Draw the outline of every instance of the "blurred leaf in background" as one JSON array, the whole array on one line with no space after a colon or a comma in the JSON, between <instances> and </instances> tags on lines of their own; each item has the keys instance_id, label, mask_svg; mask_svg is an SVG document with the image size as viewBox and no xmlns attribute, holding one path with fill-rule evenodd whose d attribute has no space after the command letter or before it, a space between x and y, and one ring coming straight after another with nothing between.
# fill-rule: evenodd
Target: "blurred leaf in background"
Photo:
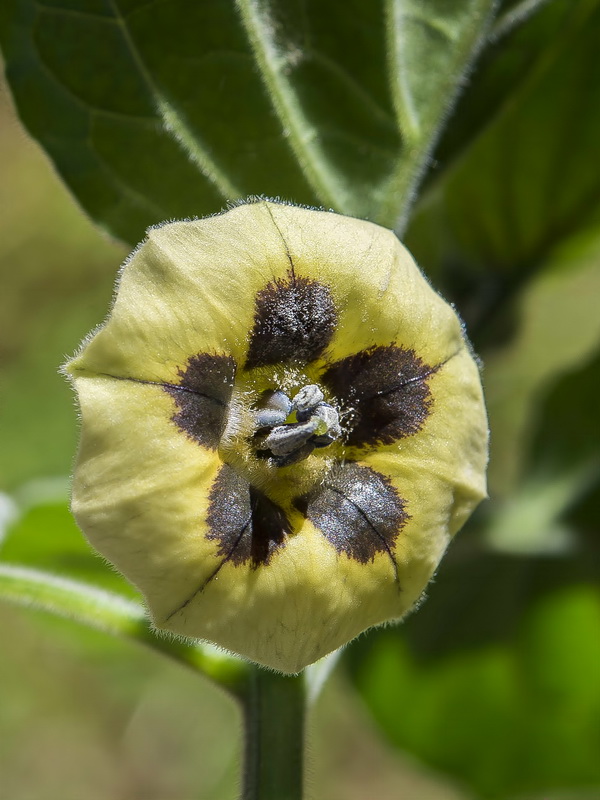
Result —
<instances>
[{"instance_id":1,"label":"blurred leaf in background","mask_svg":"<svg viewBox=\"0 0 600 800\"><path fill-rule=\"evenodd\" d=\"M598 719L600 712L600 689L597 672L600 655L600 594L590 586L576 585L552 593L520 609L518 624L508 639L457 647L429 659L420 658L406 638L391 633L381 634L359 653L353 654L358 663L355 680L380 724L397 746L416 753L425 761L467 783L480 797L548 796L549 787L597 787ZM498 604L497 596L471 590L471 603ZM460 626L470 626L472 607L460 616ZM445 624L459 627L455 618L445 614ZM500 577L495 567L492 585L496 586ZM506 569L503 580L511 581L511 569ZM514 592L519 587L506 583ZM443 639L451 637L446 628Z\"/></svg>"},{"instance_id":2,"label":"blurred leaf in background","mask_svg":"<svg viewBox=\"0 0 600 800\"><path fill-rule=\"evenodd\" d=\"M523 800L591 800L600 796L600 598L598 580L600 528L600 313L600 66L600 0L485 0L345 2L230 0L185 4L180 0L6 0L0 7L0 39L19 115L98 229L134 246L148 225L170 218L215 213L229 200L259 193L330 208L396 226L433 282L456 306L483 361L492 437L490 498L451 549L423 607L400 628L373 633L348 648L344 658L348 681L334 686L321 730L336 725L345 746L372 753L372 760L347 759L325 739L332 758L319 777L327 797L509 798ZM130 596L133 591L88 549L66 511L65 487L76 436L72 400L55 369L86 332L103 318L125 248L99 234L72 203L38 150L11 123L0 126L2 151L0 262L5 276L0 319L3 430L0 467L6 528L0 558L76 577ZM6 614L14 650L32 654L41 631L57 632L72 672L110 695L117 712L99 727L119 731L124 768L94 762L104 794L83 786L72 772L73 798L132 797L134 786L153 798L135 766L152 760L153 737L144 756L134 749L157 719L168 719L187 689L177 676L164 677L152 661L90 635L71 638L59 623ZM0 767L34 746L52 760L50 736L28 739L24 716L8 701L2 704L5 729L21 731ZM78 646L99 655L124 697L76 664ZM231 752L224 744L221 778L203 788L205 798L231 796ZM153 774L166 800L194 785L181 760L179 782ZM9 800L25 800L27 780L12 769ZM206 729L227 730L229 712L207 710ZM80 716L70 707L67 742L75 741L72 725L88 726L98 710ZM3 658L4 680L16 687L22 661ZM361 703L370 711L390 749L364 724ZM31 667L24 678L42 697L48 686ZM446 784L414 768L411 757L447 776ZM66 693L56 688L55 715L69 705ZM94 743L94 758L106 759L111 745ZM210 709L210 690L196 705ZM10 119L5 95L1 119ZM133 686L137 669L144 686Z\"/></svg>"},{"instance_id":3,"label":"blurred leaf in background","mask_svg":"<svg viewBox=\"0 0 600 800\"><path fill-rule=\"evenodd\" d=\"M102 319L111 297L115 268L126 254L122 248L102 237L83 216L57 181L46 158L26 140L10 112L6 87L0 88L0 146L2 154L2 179L0 183L0 207L2 230L0 241L0 269L2 276L2 291L0 295L0 352L2 399L2 445L0 449L0 488L12 489L31 477L69 475L76 439L76 429L73 423L73 397L58 371L66 355L72 352L81 338Z\"/></svg>"},{"instance_id":4,"label":"blurred leaf in background","mask_svg":"<svg viewBox=\"0 0 600 800\"><path fill-rule=\"evenodd\" d=\"M9 78L25 125L43 146L82 205L101 226L134 246L148 225L170 218L214 213L224 202L253 194L280 195L295 202L326 206L392 226L403 210L425 162L440 123L484 34L494 0L454 0L446 5L429 0L420 4L354 0L324 4L315 0L286 2L247 0L197 3L93 0L75 2L6 0L0 13L2 44Z\"/></svg>"}]
</instances>

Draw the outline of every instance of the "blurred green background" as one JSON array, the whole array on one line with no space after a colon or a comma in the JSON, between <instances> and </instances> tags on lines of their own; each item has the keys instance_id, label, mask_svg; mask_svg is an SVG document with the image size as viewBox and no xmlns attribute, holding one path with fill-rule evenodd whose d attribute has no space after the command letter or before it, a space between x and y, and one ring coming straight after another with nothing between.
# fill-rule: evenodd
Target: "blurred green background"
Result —
<instances>
[{"instance_id":1,"label":"blurred green background","mask_svg":"<svg viewBox=\"0 0 600 800\"><path fill-rule=\"evenodd\" d=\"M445 74L453 75L449 54L479 26L484 2L461 0L442 7L425 0L420 6L438 25L413 31L406 43L409 84L423 135L434 136L426 120L446 116L446 127L432 156L417 141L423 183L403 236L435 286L457 305L483 363L491 430L490 498L452 546L422 608L400 627L371 632L348 647L311 720L308 796L326 800L397 800L591 800L600 798L600 601L598 561L600 534L600 60L600 3L595 0L500 3L493 34L468 82L456 71L465 91L449 117ZM86 17L73 2L10 0L0 10L3 46L22 119L53 160L95 228L19 121L5 85L0 85L0 492L0 559L82 579L132 597L135 593L88 548L66 510L68 479L77 433L73 399L57 368L108 311L116 271L130 248L102 231L135 245L146 225L170 217L217 211L224 199L194 166L194 141L215 150L226 173L219 180L242 195L258 191L327 206L327 182L338 187L336 208L384 220L390 163L408 164L405 142L389 121L391 101L381 87L383 30L380 3L331 4L321 15L308 3L314 59L297 59L298 42L288 41L285 71L321 139L330 171L319 191L299 168L253 80L228 2L201 3L184 19L173 0L158 4L159 23L145 16L142 2L130 30L154 80L180 108L193 162L175 148L131 59L131 50L112 38L110 2L85 0ZM240 722L232 702L205 681L155 655L47 616L0 603L0 800L178 800L234 798L239 784ZM212 61L183 61L186 51L218 40L222 55ZM522 6L538 11L520 25L509 23ZM419 47L439 57L428 73Z\"/></svg>"}]
</instances>

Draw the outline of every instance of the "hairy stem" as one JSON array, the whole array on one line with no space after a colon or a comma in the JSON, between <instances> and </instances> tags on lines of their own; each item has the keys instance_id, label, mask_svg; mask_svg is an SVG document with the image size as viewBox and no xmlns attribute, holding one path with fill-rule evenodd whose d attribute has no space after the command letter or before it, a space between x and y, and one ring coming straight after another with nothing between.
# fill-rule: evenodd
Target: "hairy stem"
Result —
<instances>
[{"instance_id":1,"label":"hairy stem","mask_svg":"<svg viewBox=\"0 0 600 800\"><path fill-rule=\"evenodd\" d=\"M0 567L0 600L46 612L64 618L122 639L145 645L203 674L234 695L239 696L245 684L247 668L245 662L204 646L200 643L185 642L163 636L154 630L144 609L139 603L81 582L56 576L39 570L2 563Z\"/></svg>"},{"instance_id":2,"label":"hairy stem","mask_svg":"<svg viewBox=\"0 0 600 800\"><path fill-rule=\"evenodd\" d=\"M285 676L273 673L257 666L250 666L243 703L245 743L245 756L243 800L301 800L303 787L304 722L306 701L305 694L305 682L303 676Z\"/></svg>"}]
</instances>

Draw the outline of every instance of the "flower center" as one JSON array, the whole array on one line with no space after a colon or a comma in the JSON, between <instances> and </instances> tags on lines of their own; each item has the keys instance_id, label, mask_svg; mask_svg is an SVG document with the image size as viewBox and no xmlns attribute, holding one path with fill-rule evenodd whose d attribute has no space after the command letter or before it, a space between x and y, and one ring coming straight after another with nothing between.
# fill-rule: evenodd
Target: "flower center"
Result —
<instances>
[{"instance_id":1,"label":"flower center","mask_svg":"<svg viewBox=\"0 0 600 800\"><path fill-rule=\"evenodd\" d=\"M291 400L282 390L272 390L265 392L258 406L254 411L255 429L254 440L258 457L271 459L275 466L281 467L290 465L303 459L312 453L314 449L326 447L340 437L341 433L338 413L334 407L324 401L324 395L316 384L308 384L301 388Z\"/></svg>"}]
</instances>

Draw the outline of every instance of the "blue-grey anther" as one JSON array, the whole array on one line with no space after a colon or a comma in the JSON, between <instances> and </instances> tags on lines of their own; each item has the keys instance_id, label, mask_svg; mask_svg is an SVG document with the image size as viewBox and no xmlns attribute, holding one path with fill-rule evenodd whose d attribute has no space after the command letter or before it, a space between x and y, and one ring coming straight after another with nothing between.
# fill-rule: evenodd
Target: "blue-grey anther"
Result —
<instances>
[{"instance_id":1,"label":"blue-grey anther","mask_svg":"<svg viewBox=\"0 0 600 800\"><path fill-rule=\"evenodd\" d=\"M271 393L263 402L263 406L256 411L255 417L258 428L268 428L285 423L292 409L292 402L283 391L278 390Z\"/></svg>"},{"instance_id":2,"label":"blue-grey anther","mask_svg":"<svg viewBox=\"0 0 600 800\"><path fill-rule=\"evenodd\" d=\"M324 396L318 385L311 384L303 387L295 396L293 400L293 406L296 411L302 413L311 410L324 400Z\"/></svg>"},{"instance_id":3,"label":"blue-grey anther","mask_svg":"<svg viewBox=\"0 0 600 800\"><path fill-rule=\"evenodd\" d=\"M266 428L272 428L265 438L261 438L259 450L268 452L278 466L285 466L307 457L316 448L325 447L341 436L338 414L334 407L324 402L324 394L317 385L311 384L301 388L292 401L280 390L275 391L262 401L262 406L254 412L258 432ZM295 412L295 419L286 422L291 412Z\"/></svg>"},{"instance_id":4,"label":"blue-grey anther","mask_svg":"<svg viewBox=\"0 0 600 800\"><path fill-rule=\"evenodd\" d=\"M319 423L318 419L314 418L306 422L298 423L294 423L273 428L270 433L264 441L263 446L268 449L276 456L288 455L305 445L317 430Z\"/></svg>"}]
</instances>

